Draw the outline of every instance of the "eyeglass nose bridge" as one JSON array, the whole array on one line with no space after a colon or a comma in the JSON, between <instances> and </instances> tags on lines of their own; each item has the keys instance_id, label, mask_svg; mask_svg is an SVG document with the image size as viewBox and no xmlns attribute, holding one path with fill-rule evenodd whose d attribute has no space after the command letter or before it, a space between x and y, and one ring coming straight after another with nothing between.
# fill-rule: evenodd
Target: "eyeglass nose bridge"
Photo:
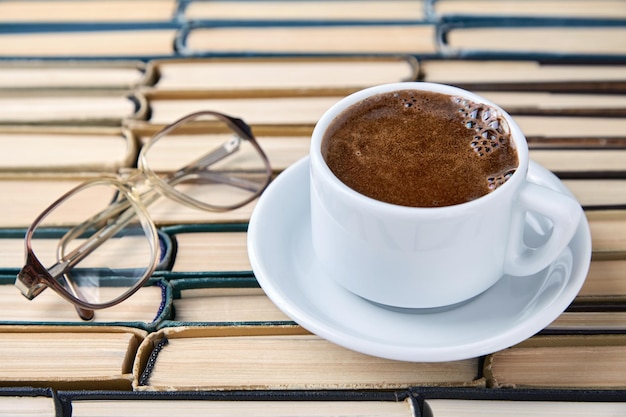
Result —
<instances>
[{"instance_id":1,"label":"eyeglass nose bridge","mask_svg":"<svg viewBox=\"0 0 626 417\"><path fill-rule=\"evenodd\" d=\"M16 278L15 285L27 299L32 300L47 288L42 270L29 262L28 264L21 269Z\"/></svg>"}]
</instances>

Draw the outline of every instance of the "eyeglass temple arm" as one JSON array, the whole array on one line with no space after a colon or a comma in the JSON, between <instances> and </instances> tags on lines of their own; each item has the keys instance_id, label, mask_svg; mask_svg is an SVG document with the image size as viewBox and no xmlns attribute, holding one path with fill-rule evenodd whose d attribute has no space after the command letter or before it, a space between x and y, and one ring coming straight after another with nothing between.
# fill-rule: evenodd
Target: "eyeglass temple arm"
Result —
<instances>
[{"instance_id":1,"label":"eyeglass temple arm","mask_svg":"<svg viewBox=\"0 0 626 417\"><path fill-rule=\"evenodd\" d=\"M57 255L58 263L49 268L49 272L55 271L60 268L57 276L64 273L91 253L127 225L135 215L130 208L130 203L127 201L118 203L104 210L93 217L68 231L61 239L57 248ZM86 230L93 226L97 227L103 220L111 220L114 219L114 221L103 226L99 231L88 238L79 246L68 253L65 253L65 249L69 241L76 238ZM122 208L124 210L119 215Z\"/></svg>"},{"instance_id":2,"label":"eyeglass temple arm","mask_svg":"<svg viewBox=\"0 0 626 417\"><path fill-rule=\"evenodd\" d=\"M259 188L258 182L250 181L243 178L228 175L228 174L218 172L202 171L204 172L191 173L184 177L179 178L177 181L169 181L167 182L173 185L179 182L188 179L191 175L198 179L198 182L215 183L227 184L250 192L256 192Z\"/></svg>"},{"instance_id":3,"label":"eyeglass temple arm","mask_svg":"<svg viewBox=\"0 0 626 417\"><path fill-rule=\"evenodd\" d=\"M178 179L186 176L193 172L201 171L225 158L238 150L243 139L238 136L234 136L219 148L212 151L181 168L172 175L166 179L166 181L176 183Z\"/></svg>"},{"instance_id":4,"label":"eyeglass temple arm","mask_svg":"<svg viewBox=\"0 0 626 417\"><path fill-rule=\"evenodd\" d=\"M219 148L190 163L164 180L172 186L192 175L196 175L198 178L207 180L218 183L224 183L232 185L239 188L254 192L258 189L258 184L241 178L227 175L217 172L209 172L205 170L208 167L239 150L241 143L243 139L239 136L234 136ZM253 135L244 123L246 134Z\"/></svg>"}]
</instances>

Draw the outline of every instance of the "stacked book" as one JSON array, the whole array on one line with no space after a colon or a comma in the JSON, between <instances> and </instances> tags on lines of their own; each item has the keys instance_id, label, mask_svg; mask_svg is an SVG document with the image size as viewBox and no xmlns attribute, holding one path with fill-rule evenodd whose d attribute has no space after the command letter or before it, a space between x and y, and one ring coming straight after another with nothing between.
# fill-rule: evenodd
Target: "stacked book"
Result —
<instances>
[{"instance_id":1,"label":"stacked book","mask_svg":"<svg viewBox=\"0 0 626 417\"><path fill-rule=\"evenodd\" d=\"M72 0L0 1L0 141L4 153L0 164L0 312L0 413L61 416L200 415L456 416L506 412L512 415L626 414L626 41L626 4L619 0L509 0L288 1L238 0L116 0L80 2ZM592 233L592 262L584 286L568 309L542 331L517 345L486 355L448 362L405 362L368 356L334 344L308 331L282 312L260 289L248 260L246 231L255 203L227 212L200 212L162 198L149 207L163 250L161 262L147 284L128 300L112 308L97 311L93 322L81 322L72 306L49 290L33 301L26 300L12 284L24 261L24 234L34 218L60 195L88 178L123 177L135 168L141 146L164 126L193 111L214 110L240 117L251 125L277 176L308 154L310 135L319 116L345 95L373 85L404 81L426 81L455 85L482 94L508 111L527 135L531 158L556 174L582 204ZM88 201L86 212L107 202ZM78 212L63 227L83 220Z\"/></svg>"}]
</instances>

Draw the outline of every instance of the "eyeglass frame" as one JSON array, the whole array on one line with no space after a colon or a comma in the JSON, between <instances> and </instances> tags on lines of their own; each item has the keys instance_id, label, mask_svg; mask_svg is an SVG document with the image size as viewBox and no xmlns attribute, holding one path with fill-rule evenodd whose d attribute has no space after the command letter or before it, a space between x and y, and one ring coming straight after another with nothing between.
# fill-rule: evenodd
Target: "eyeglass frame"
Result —
<instances>
[{"instance_id":1,"label":"eyeglass frame","mask_svg":"<svg viewBox=\"0 0 626 417\"><path fill-rule=\"evenodd\" d=\"M25 263L16 277L15 285L27 299L32 300L48 287L74 305L79 316L84 320L92 320L95 315L94 310L109 308L126 300L141 288L155 271L159 261L160 250L157 244L159 240L156 226L148 213L141 196L135 192L131 183L112 178L99 178L84 182L65 193L38 215L29 227L25 235ZM157 132L142 148L139 154L137 166L157 196L164 196L187 206L208 211L220 212L233 210L250 203L262 193L271 181L272 171L269 159L259 144L249 125L241 119L214 111L199 111L183 117ZM71 294L58 280L68 272L64 270L55 276L41 262L32 249L32 240L34 232L41 222L60 205L73 195L85 189L101 183L114 186L128 204L123 210L132 208L141 214L140 219L151 246L150 264L140 279L124 293L110 301L96 304L85 301ZM175 172L164 180L158 177L156 173L147 167L146 153L156 142L189 121L202 116L213 116L227 124L239 139L248 141L260 156L265 168L265 182L247 198L235 204L223 206L216 206L198 201L174 189L167 181L178 176L183 177L200 168L206 168L237 150L239 145L233 149L229 141ZM66 236L79 234L95 217L110 210L112 204L86 221L70 229L61 240L61 244ZM219 151L227 152L220 157ZM109 213L109 219L116 215ZM94 250L87 250L86 256ZM208 159L205 164L198 164Z\"/></svg>"}]
</instances>

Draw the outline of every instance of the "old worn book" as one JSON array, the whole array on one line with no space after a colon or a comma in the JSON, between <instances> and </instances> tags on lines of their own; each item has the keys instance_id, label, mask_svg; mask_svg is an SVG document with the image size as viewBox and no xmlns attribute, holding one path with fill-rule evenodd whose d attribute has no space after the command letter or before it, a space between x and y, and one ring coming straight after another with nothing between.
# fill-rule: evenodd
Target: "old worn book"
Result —
<instances>
[{"instance_id":1,"label":"old worn book","mask_svg":"<svg viewBox=\"0 0 626 417\"><path fill-rule=\"evenodd\" d=\"M0 92L0 101L3 111L0 115L0 124L27 125L64 125L73 126L80 125L103 126L120 126L125 119L145 117L146 107L142 99L118 90L59 90L55 91L35 90L28 92Z\"/></svg>"},{"instance_id":2,"label":"old worn book","mask_svg":"<svg viewBox=\"0 0 626 417\"><path fill-rule=\"evenodd\" d=\"M179 274L175 273L168 276L168 281L172 288L174 312L171 318L162 323L163 327L174 327L183 325L200 324L215 326L220 325L242 325L281 326L287 324L294 324L293 320L283 313L265 294L252 274L214 274L209 272L204 274Z\"/></svg>"},{"instance_id":3,"label":"old worn book","mask_svg":"<svg viewBox=\"0 0 626 417\"><path fill-rule=\"evenodd\" d=\"M349 56L345 57L310 57L290 58L278 57L256 58L199 58L160 60L150 62L149 66L155 77L155 83L151 86L141 88L162 96L186 96L211 94L215 96L296 95L326 94L330 93L345 94L370 86L387 83L416 80L418 71L416 60L409 57L394 57ZM214 4L214 2L204 2L201 4ZM228 2L233 5L241 2Z\"/></svg>"},{"instance_id":4,"label":"old worn book","mask_svg":"<svg viewBox=\"0 0 626 417\"><path fill-rule=\"evenodd\" d=\"M422 23L408 23L403 22L396 24L359 24L355 25L339 24L278 24L274 23L260 26L252 24L225 25L195 24L183 27L181 36L177 37L177 50L184 55L232 53L239 54L418 54L436 53L435 25Z\"/></svg>"},{"instance_id":5,"label":"old worn book","mask_svg":"<svg viewBox=\"0 0 626 417\"><path fill-rule=\"evenodd\" d=\"M626 332L626 312L622 311L566 311L547 327L549 331L572 332Z\"/></svg>"},{"instance_id":6,"label":"old worn book","mask_svg":"<svg viewBox=\"0 0 626 417\"><path fill-rule=\"evenodd\" d=\"M508 17L538 17L567 18L601 18L614 19L626 17L626 5L620 0L552 0L545 1L527 0L509 0L505 1L493 0L425 0L427 10L430 18L442 18L463 16L499 18Z\"/></svg>"},{"instance_id":7,"label":"old worn book","mask_svg":"<svg viewBox=\"0 0 626 417\"><path fill-rule=\"evenodd\" d=\"M472 22L460 22L441 26L440 35L440 47L444 54L455 55L465 55L486 53L567 55L606 56L620 56L626 54L626 46L622 40L626 34L626 25L620 24L561 24L557 23L531 24L505 22L497 19L489 21L478 19Z\"/></svg>"},{"instance_id":8,"label":"old worn book","mask_svg":"<svg viewBox=\"0 0 626 417\"><path fill-rule=\"evenodd\" d=\"M168 326L184 323L205 323L213 325L256 324L266 326L278 326L294 321L284 314L265 294L260 287L226 287L210 286L201 278L193 278L184 283L172 283L178 290L179 297L173 300L175 315ZM198 286L205 284L204 288Z\"/></svg>"},{"instance_id":9,"label":"old worn book","mask_svg":"<svg viewBox=\"0 0 626 417\"><path fill-rule=\"evenodd\" d=\"M251 267L247 255L246 232L226 232L176 233L173 238L176 243L177 251L172 271L177 272L191 272L214 271L230 272L239 271L250 271Z\"/></svg>"},{"instance_id":10,"label":"old worn book","mask_svg":"<svg viewBox=\"0 0 626 417\"><path fill-rule=\"evenodd\" d=\"M625 201L618 195L626 189L626 180L620 178L604 179L597 179L593 178L586 178L564 179L563 183L576 197L583 207L589 209L588 216L590 221L599 223L602 221L615 221L615 225L625 219L626 213L618 210L623 209ZM599 171L601 174L610 175L610 170ZM586 175L592 175L588 171Z\"/></svg>"},{"instance_id":11,"label":"old worn book","mask_svg":"<svg viewBox=\"0 0 626 417\"><path fill-rule=\"evenodd\" d=\"M626 210L612 211L608 211L589 211L586 213L590 226L592 239L593 257L596 259L622 260L626 258L626 239L623 238L626 236Z\"/></svg>"},{"instance_id":12,"label":"old worn book","mask_svg":"<svg viewBox=\"0 0 626 417\"><path fill-rule=\"evenodd\" d=\"M0 146L3 150L3 157L0 161L0 171L17 173L62 171L67 172L89 171L94 172L115 172L121 168L132 167L137 157L139 146L136 138L129 130L117 127L68 127L64 128L13 126L0 127Z\"/></svg>"},{"instance_id":13,"label":"old worn book","mask_svg":"<svg viewBox=\"0 0 626 417\"><path fill-rule=\"evenodd\" d=\"M509 417L525 417L530 415L540 417L562 417L576 415L617 416L626 414L626 402L586 402L582 396L580 401L527 401L460 399L425 399L422 416L427 417L448 417L465 416L469 417L491 415L505 415Z\"/></svg>"},{"instance_id":14,"label":"old worn book","mask_svg":"<svg viewBox=\"0 0 626 417\"><path fill-rule=\"evenodd\" d=\"M592 146L607 145L614 139L623 144L624 135L623 130L626 126L626 122L623 118L609 117L587 117L564 115L541 115L537 116L527 115L517 115L513 118L521 128L532 146L540 146L544 143L549 146L555 146L555 142L562 147L577 147L586 146L588 141ZM559 142L550 139L561 139Z\"/></svg>"},{"instance_id":15,"label":"old worn book","mask_svg":"<svg viewBox=\"0 0 626 417\"><path fill-rule=\"evenodd\" d=\"M624 271L626 271L626 260L623 256L622 259L606 260L593 260L586 280L576 299L584 303L597 303L626 302L626 279L624 279Z\"/></svg>"},{"instance_id":16,"label":"old worn book","mask_svg":"<svg viewBox=\"0 0 626 417\"><path fill-rule=\"evenodd\" d=\"M183 414L190 417L212 415L217 415L225 417L406 417L415 417L415 408L409 399L398 401L356 400L278 400L269 395L262 397L262 404L257 401L223 400L178 399L174 396L155 400L143 399L138 394L135 399L129 397L125 399L108 399L104 396L100 399L73 399L71 403L72 417L116 417L120 416L135 417L166 417Z\"/></svg>"},{"instance_id":17,"label":"old worn book","mask_svg":"<svg viewBox=\"0 0 626 417\"><path fill-rule=\"evenodd\" d=\"M226 390L230 389L249 390L274 389L393 389L421 385L478 386L484 384L480 374L479 358L451 362L429 363L412 363L388 360L365 355L340 347L314 335L308 334L296 326L274 327L259 327L239 326L235 327L170 327L150 334L141 345L134 368L135 377L134 386L135 390Z\"/></svg>"},{"instance_id":18,"label":"old worn book","mask_svg":"<svg viewBox=\"0 0 626 417\"><path fill-rule=\"evenodd\" d=\"M176 30L168 24L163 27L141 29L121 27L108 30L99 30L95 27L82 31L71 30L70 26L68 30L44 31L15 31L0 34L0 56L20 58L34 57L95 58L123 57L131 59L147 56L171 56L174 52L173 46ZM73 4L77 2L66 2Z\"/></svg>"},{"instance_id":19,"label":"old worn book","mask_svg":"<svg viewBox=\"0 0 626 417\"><path fill-rule=\"evenodd\" d=\"M418 21L424 19L424 5L422 0L395 0L391 1L369 0L364 1L342 0L338 1L326 0L288 2L280 1L261 1L247 0L234 2L230 1L220 0L216 1L189 1L181 14L184 20L290 20L307 21L311 20L332 21L359 21L363 20L376 21Z\"/></svg>"},{"instance_id":20,"label":"old worn book","mask_svg":"<svg viewBox=\"0 0 626 417\"><path fill-rule=\"evenodd\" d=\"M317 417L321 416L330 417L410 417L414 416L412 407L407 401L395 403L391 402L359 401L332 401L324 402L316 401L312 402L300 401L264 401L261 408L258 402L226 401L173 400L148 402L140 400L86 400L72 402L72 417L96 417L136 416L165 417L184 412L185 416L204 416L208 413L215 413L227 417Z\"/></svg>"},{"instance_id":21,"label":"old worn book","mask_svg":"<svg viewBox=\"0 0 626 417\"><path fill-rule=\"evenodd\" d=\"M145 331L128 327L98 326L27 326L0 326L0 354L3 359L3 365L0 371L0 386L17 386L48 387L58 389L113 389L126 390L130 389L132 380L132 366L138 346L147 334Z\"/></svg>"},{"instance_id":22,"label":"old worn book","mask_svg":"<svg viewBox=\"0 0 626 417\"><path fill-rule=\"evenodd\" d=\"M504 89L533 91L587 91L596 93L601 92L623 92L626 88L626 66L617 62L601 64L597 63L564 62L524 60L510 60L484 59L480 60L464 59L421 59L420 64L420 79L424 81L456 85L471 90L499 90Z\"/></svg>"},{"instance_id":23,"label":"old worn book","mask_svg":"<svg viewBox=\"0 0 626 417\"><path fill-rule=\"evenodd\" d=\"M86 323L80 319L73 305L52 290L48 289L32 300L26 299L14 285L15 275L11 278L7 275L0 277L0 324L49 324L99 325L108 324L128 325L148 330L155 327L169 313L170 303L164 282L155 281L143 287L131 297L122 303L107 309L96 310L94 321ZM112 292L110 288L103 288L98 289L102 294L111 293L110 299L120 291Z\"/></svg>"},{"instance_id":24,"label":"old worn book","mask_svg":"<svg viewBox=\"0 0 626 417\"><path fill-rule=\"evenodd\" d=\"M615 116L626 115L626 98L620 95L612 94L582 94L539 92L493 91L475 92L497 104L513 116L524 114L534 115L539 114L573 115L586 116Z\"/></svg>"},{"instance_id":25,"label":"old worn book","mask_svg":"<svg viewBox=\"0 0 626 417\"><path fill-rule=\"evenodd\" d=\"M0 415L8 416L41 417L57 417L60 413L53 397L49 394L39 392L35 388L29 391L25 389L21 392L8 393L0 396Z\"/></svg>"},{"instance_id":26,"label":"old worn book","mask_svg":"<svg viewBox=\"0 0 626 417\"><path fill-rule=\"evenodd\" d=\"M144 62L131 60L109 61L75 60L56 60L52 61L32 60L6 60L0 68L0 90L7 91L16 90L20 91L33 90L72 89L108 89L129 90L148 82L149 74L149 69ZM6 4L2 1L0 8Z\"/></svg>"},{"instance_id":27,"label":"old worn book","mask_svg":"<svg viewBox=\"0 0 626 417\"><path fill-rule=\"evenodd\" d=\"M574 178L578 179L589 178L588 182L565 182L576 189L578 194L585 195L595 185L603 184L610 187L616 186L616 190L621 188L622 183L618 181L606 181L602 183L592 181L591 179L610 178L616 179L624 176L626 169L626 149L614 149L607 147L582 147L575 149L543 148L532 142L530 150L530 158L555 173L561 178L566 180Z\"/></svg>"},{"instance_id":28,"label":"old worn book","mask_svg":"<svg viewBox=\"0 0 626 417\"><path fill-rule=\"evenodd\" d=\"M12 173L0 174L0 192L4 195L11 196L10 203L0 205L0 228L28 227L42 211L68 191L87 180L112 175L105 172L77 172L71 173ZM68 211L59 221L58 226L77 224L88 213L92 213L96 209L107 207L113 199L114 194L112 189L109 195L101 192L95 193L88 192L79 197L82 202L81 207L75 206L72 212Z\"/></svg>"},{"instance_id":29,"label":"old worn book","mask_svg":"<svg viewBox=\"0 0 626 417\"><path fill-rule=\"evenodd\" d=\"M0 14L5 22L15 23L72 22L118 22L122 21L133 22L145 22L166 21L173 18L176 8L176 0L135 0L131 1L123 0L91 1L56 0L9 0L0 2Z\"/></svg>"},{"instance_id":30,"label":"old worn book","mask_svg":"<svg viewBox=\"0 0 626 417\"><path fill-rule=\"evenodd\" d=\"M488 356L485 363L485 375L490 387L529 388L616 389L626 389L626 334L601 334L592 335L537 336L510 348Z\"/></svg>"},{"instance_id":31,"label":"old worn book","mask_svg":"<svg viewBox=\"0 0 626 417\"><path fill-rule=\"evenodd\" d=\"M208 152L221 146L224 140L223 136L215 137L206 134L203 128L199 127L185 132L182 128L180 133L168 135L171 140L161 141L158 150L152 149L150 155L150 166L158 172L173 172L190 162L188 149L198 145L194 144L202 143L201 147ZM310 135L302 134L295 132L282 132L278 130L263 132L263 129L253 129L255 137L270 161L272 170L277 174L303 157L308 156L310 145ZM153 132L138 128L132 131L139 133L139 141L142 145L152 138ZM245 164L239 166L245 169Z\"/></svg>"},{"instance_id":32,"label":"old worn book","mask_svg":"<svg viewBox=\"0 0 626 417\"><path fill-rule=\"evenodd\" d=\"M179 118L194 111L205 110L213 110L239 117L251 125L290 126L313 126L325 112L329 108L344 96L339 94L332 96L323 95L313 96L287 97L237 97L217 98L209 96L200 97L196 95L172 98L161 97L156 93L146 95L150 111L149 121L131 120L128 125L132 128L141 127L146 123L160 126L173 122Z\"/></svg>"}]
</instances>

